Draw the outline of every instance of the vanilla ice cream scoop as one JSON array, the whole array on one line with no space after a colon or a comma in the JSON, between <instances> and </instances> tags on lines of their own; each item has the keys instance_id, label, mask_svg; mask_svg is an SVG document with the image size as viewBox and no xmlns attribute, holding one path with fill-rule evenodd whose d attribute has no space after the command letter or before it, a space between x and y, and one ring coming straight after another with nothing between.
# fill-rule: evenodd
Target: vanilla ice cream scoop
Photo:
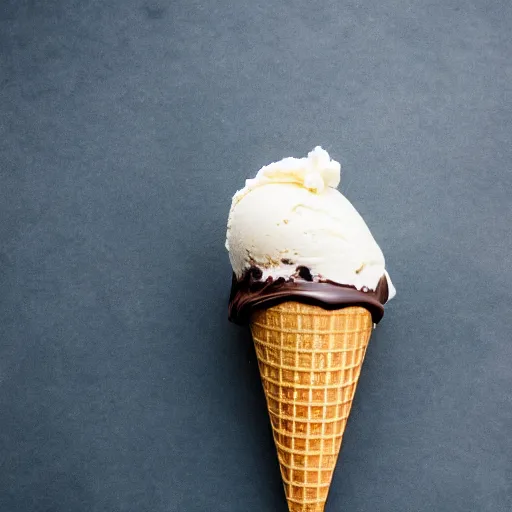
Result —
<instances>
[{"instance_id":1,"label":"vanilla ice cream scoop","mask_svg":"<svg viewBox=\"0 0 512 512\"><path fill-rule=\"evenodd\" d=\"M396 292L385 269L385 260L382 252L362 218L353 206L336 188L340 181L340 164L330 158L328 152L317 146L306 158L287 158L263 167L254 178L246 181L246 186L234 195L228 221L226 243L235 278L240 281L250 269L258 269L258 280L271 281L281 278L285 280L304 279L308 281L328 282L351 287L364 292L375 291L384 278L387 284L387 297L384 301L391 299Z\"/></svg>"}]
</instances>

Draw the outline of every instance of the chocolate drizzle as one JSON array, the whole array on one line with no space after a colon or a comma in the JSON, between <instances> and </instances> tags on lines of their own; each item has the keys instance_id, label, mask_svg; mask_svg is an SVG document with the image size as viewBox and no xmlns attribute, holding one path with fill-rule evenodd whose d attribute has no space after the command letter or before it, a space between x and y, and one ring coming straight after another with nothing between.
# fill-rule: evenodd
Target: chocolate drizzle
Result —
<instances>
[{"instance_id":1,"label":"chocolate drizzle","mask_svg":"<svg viewBox=\"0 0 512 512\"><path fill-rule=\"evenodd\" d=\"M265 281L261 281L262 271L255 266L246 271L243 277L239 280L233 275L229 306L229 320L235 323L244 324L249 322L252 310L271 307L290 300L318 306L328 310L335 310L350 306L359 306L364 307L370 311L374 323L378 323L384 315L384 305L388 299L388 285L386 277L382 276L375 290L357 290L354 286L343 285L327 280L315 280L307 267L301 267L296 276L287 280L283 277L273 280L271 276Z\"/></svg>"}]
</instances>

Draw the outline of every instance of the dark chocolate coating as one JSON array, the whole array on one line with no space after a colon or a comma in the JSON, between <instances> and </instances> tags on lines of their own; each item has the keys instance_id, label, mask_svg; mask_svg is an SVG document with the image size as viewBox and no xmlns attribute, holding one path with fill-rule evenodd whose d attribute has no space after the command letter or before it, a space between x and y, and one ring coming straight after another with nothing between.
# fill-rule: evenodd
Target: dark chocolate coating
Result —
<instances>
[{"instance_id":1,"label":"dark chocolate coating","mask_svg":"<svg viewBox=\"0 0 512 512\"><path fill-rule=\"evenodd\" d=\"M381 278L375 290L357 290L354 286L343 285L327 280L304 279L304 271L301 269L297 276L289 279L279 278L275 280L269 277L266 281L261 281L262 271L258 268L254 267L247 270L240 280L233 275L229 306L229 320L238 324L245 324L249 322L252 312L258 309L271 307L287 301L295 301L307 304L319 306L330 311L351 306L360 306L369 310L374 323L378 323L382 318L384 313L384 305L388 299L389 293L387 280L385 276Z\"/></svg>"}]
</instances>

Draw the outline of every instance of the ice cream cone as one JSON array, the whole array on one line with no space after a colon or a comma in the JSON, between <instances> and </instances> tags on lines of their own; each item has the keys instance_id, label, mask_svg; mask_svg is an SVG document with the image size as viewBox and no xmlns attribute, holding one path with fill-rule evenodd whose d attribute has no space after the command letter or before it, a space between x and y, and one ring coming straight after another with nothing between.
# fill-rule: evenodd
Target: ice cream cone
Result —
<instances>
[{"instance_id":1,"label":"ice cream cone","mask_svg":"<svg viewBox=\"0 0 512 512\"><path fill-rule=\"evenodd\" d=\"M296 302L286 302L270 308L254 311L251 320L251 328L283 480L286 497L290 512L323 512L363 361L373 325L371 315L364 307L349 307L332 311Z\"/></svg>"}]
</instances>

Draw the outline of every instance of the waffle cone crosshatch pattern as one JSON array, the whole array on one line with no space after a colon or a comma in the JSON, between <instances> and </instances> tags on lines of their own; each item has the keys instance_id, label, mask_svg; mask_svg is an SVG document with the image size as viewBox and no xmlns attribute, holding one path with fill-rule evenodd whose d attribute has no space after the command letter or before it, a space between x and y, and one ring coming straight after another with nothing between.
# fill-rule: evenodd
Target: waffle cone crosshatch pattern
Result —
<instances>
[{"instance_id":1,"label":"waffle cone crosshatch pattern","mask_svg":"<svg viewBox=\"0 0 512 512\"><path fill-rule=\"evenodd\" d=\"M370 313L362 307L349 307L332 311L295 302L286 302L275 307L254 312L251 321L251 329L256 351L261 379L266 399L288 505L291 512L320 512L324 510L331 482L373 324Z\"/></svg>"}]
</instances>

